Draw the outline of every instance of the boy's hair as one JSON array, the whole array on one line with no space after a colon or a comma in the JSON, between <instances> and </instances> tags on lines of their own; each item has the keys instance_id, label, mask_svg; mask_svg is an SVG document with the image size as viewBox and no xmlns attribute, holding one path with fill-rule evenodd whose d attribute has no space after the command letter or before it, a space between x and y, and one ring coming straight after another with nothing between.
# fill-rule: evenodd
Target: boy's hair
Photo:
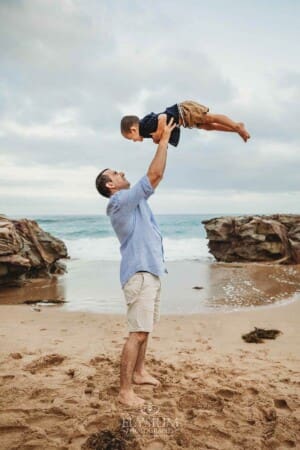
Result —
<instances>
[{"instance_id":1,"label":"boy's hair","mask_svg":"<svg viewBox=\"0 0 300 450\"><path fill-rule=\"evenodd\" d=\"M138 124L139 122L139 117L138 117L134 115L127 115L129 116L124 116L121 120L121 133L129 133L131 127Z\"/></svg>"},{"instance_id":2,"label":"boy's hair","mask_svg":"<svg viewBox=\"0 0 300 450\"><path fill-rule=\"evenodd\" d=\"M111 179L109 176L104 173L104 172L109 169L105 168L107 169L102 170L98 175L95 182L96 186L96 188L101 195L107 198L109 198L111 194L110 189L105 184L112 180Z\"/></svg>"}]
</instances>

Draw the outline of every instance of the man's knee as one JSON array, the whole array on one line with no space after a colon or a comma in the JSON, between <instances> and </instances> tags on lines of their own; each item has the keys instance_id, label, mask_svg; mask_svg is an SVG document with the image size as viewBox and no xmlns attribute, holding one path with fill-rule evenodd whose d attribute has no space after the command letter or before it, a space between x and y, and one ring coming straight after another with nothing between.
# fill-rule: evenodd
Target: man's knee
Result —
<instances>
[{"instance_id":1,"label":"man's knee","mask_svg":"<svg viewBox=\"0 0 300 450\"><path fill-rule=\"evenodd\" d=\"M149 333L147 332L132 332L131 331L130 336L138 342L141 343L145 342L145 341L147 338Z\"/></svg>"}]
</instances>

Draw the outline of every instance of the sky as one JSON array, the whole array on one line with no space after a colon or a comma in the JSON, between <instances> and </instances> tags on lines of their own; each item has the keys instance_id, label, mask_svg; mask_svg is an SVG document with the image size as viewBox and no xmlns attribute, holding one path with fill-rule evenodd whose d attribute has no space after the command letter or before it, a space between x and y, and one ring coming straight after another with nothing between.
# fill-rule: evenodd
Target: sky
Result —
<instances>
[{"instance_id":1,"label":"sky","mask_svg":"<svg viewBox=\"0 0 300 450\"><path fill-rule=\"evenodd\" d=\"M105 167L124 171L132 185L145 174L157 148L150 139L135 143L124 139L119 132L121 117L126 114L144 115L152 111L158 112L175 103L185 100L194 100L208 106L212 113L225 114L237 122L244 122L252 137L246 144L236 133L183 129L178 148L169 147L165 176L151 199L151 207L155 213L218 213L223 214L300 213L300 141L298 119L300 115L300 66L299 53L300 31L300 4L298 0L273 1L261 0L217 0L213 2L198 0L147 2L132 0L0 0L0 214L31 216L45 214L105 214L107 201L95 191L95 177Z\"/></svg>"}]
</instances>

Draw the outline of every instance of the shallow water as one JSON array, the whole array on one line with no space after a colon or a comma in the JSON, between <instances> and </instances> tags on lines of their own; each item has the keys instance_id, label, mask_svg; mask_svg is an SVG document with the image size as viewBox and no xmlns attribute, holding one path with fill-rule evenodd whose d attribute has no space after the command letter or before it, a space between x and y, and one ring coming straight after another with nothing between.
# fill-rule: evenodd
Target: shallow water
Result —
<instances>
[{"instance_id":1,"label":"shallow water","mask_svg":"<svg viewBox=\"0 0 300 450\"><path fill-rule=\"evenodd\" d=\"M231 264L189 261L167 263L168 274L162 278L161 314L186 314L203 312L228 311L272 305L277 305L300 297L300 266L288 266L265 264ZM69 273L56 279L34 281L23 288L2 289L0 293L0 304L21 303L25 300L59 299L67 301L61 308L72 311L90 311L102 313L125 313L125 303L119 281L119 263L110 261L93 261L71 260L67 262Z\"/></svg>"}]
</instances>

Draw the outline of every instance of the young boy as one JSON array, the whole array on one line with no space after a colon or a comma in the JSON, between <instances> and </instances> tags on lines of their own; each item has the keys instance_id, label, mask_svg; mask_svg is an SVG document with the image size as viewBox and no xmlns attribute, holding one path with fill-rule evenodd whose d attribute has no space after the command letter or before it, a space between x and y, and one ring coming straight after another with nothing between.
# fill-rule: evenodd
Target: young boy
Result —
<instances>
[{"instance_id":1,"label":"young boy","mask_svg":"<svg viewBox=\"0 0 300 450\"><path fill-rule=\"evenodd\" d=\"M165 126L172 117L178 126L172 131L169 141L172 146L177 146L180 138L180 127L222 131L238 133L245 142L251 137L245 128L243 123L237 123L233 121L225 115L213 114L209 113L209 108L194 101L185 101L166 108L162 113L151 113L140 119L136 116L124 116L121 121L121 133L126 138L135 141L143 141L144 138L152 138L153 142L158 144L161 138Z\"/></svg>"}]
</instances>

